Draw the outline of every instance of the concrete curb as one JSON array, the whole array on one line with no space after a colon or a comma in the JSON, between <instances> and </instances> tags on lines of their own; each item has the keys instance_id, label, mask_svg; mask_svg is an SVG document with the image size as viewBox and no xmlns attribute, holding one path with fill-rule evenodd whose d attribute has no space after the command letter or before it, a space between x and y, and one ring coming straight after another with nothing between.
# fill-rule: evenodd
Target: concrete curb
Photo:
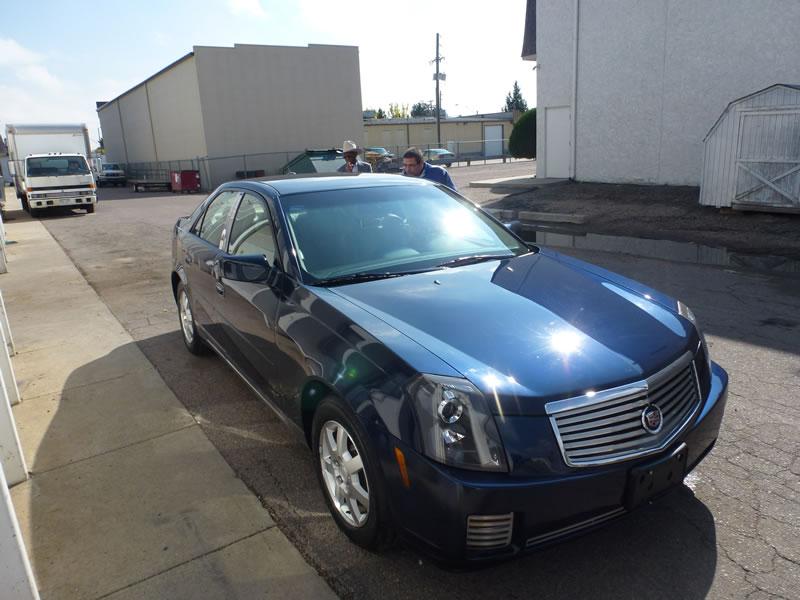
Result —
<instances>
[{"instance_id":1,"label":"concrete curb","mask_svg":"<svg viewBox=\"0 0 800 600\"><path fill-rule=\"evenodd\" d=\"M524 226L534 226L538 223L556 223L583 224L587 222L588 218L586 215L578 214L538 212L532 211L521 211L506 209L488 209L497 219L507 222L515 220L519 220Z\"/></svg>"},{"instance_id":2,"label":"concrete curb","mask_svg":"<svg viewBox=\"0 0 800 600\"><path fill-rule=\"evenodd\" d=\"M558 185L568 183L569 179L543 178L538 178L534 176L525 175L513 177L492 179L470 182L468 187L477 188L506 189L519 191L522 190L533 190L543 186Z\"/></svg>"}]
</instances>

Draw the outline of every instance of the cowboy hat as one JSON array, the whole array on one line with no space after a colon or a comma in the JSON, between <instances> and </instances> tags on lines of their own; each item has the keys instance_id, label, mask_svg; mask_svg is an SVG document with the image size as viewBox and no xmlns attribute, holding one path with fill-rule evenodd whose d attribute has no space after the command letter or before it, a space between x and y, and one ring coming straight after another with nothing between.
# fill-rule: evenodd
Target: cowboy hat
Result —
<instances>
[{"instance_id":1,"label":"cowboy hat","mask_svg":"<svg viewBox=\"0 0 800 600\"><path fill-rule=\"evenodd\" d=\"M362 149L354 142L350 140L345 140L342 147L343 153L354 152L361 152Z\"/></svg>"}]
</instances>

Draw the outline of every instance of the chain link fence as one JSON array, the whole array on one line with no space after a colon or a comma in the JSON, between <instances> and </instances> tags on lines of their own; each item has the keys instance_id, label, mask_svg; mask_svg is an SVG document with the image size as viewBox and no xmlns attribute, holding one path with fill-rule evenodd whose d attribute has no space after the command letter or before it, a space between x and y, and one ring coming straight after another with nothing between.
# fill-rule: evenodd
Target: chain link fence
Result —
<instances>
[{"instance_id":1,"label":"chain link fence","mask_svg":"<svg viewBox=\"0 0 800 600\"><path fill-rule=\"evenodd\" d=\"M171 172L189 170L200 172L202 190L209 191L227 181L287 174L287 164L307 150L290 151L254 153L214 157L199 157L168 161L120 163L126 172L127 180L169 184ZM500 160L504 162L513 160L508 150L508 140L447 142L440 146L433 144L419 144L413 145L423 152L425 159L431 163L452 168ZM366 146L361 157L371 163L376 172L400 172L402 168L402 155L409 146Z\"/></svg>"}]
</instances>

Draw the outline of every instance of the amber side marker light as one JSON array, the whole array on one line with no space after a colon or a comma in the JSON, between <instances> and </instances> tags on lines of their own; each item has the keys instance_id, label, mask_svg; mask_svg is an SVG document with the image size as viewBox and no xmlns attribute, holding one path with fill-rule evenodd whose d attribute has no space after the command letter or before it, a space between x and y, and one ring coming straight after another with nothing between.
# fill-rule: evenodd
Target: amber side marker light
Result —
<instances>
[{"instance_id":1,"label":"amber side marker light","mask_svg":"<svg viewBox=\"0 0 800 600\"><path fill-rule=\"evenodd\" d=\"M405 460L404 454L399 448L395 447L394 450L395 457L399 468L403 484L405 488L410 488L410 482Z\"/></svg>"}]
</instances>

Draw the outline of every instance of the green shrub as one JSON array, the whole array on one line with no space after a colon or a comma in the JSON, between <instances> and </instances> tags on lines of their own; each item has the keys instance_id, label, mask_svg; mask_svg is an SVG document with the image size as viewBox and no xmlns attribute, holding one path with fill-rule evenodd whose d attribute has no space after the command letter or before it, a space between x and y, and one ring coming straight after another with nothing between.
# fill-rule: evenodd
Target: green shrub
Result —
<instances>
[{"instance_id":1,"label":"green shrub","mask_svg":"<svg viewBox=\"0 0 800 600\"><path fill-rule=\"evenodd\" d=\"M509 150L512 156L516 158L536 158L536 107L522 114L514 126L509 139Z\"/></svg>"}]
</instances>

